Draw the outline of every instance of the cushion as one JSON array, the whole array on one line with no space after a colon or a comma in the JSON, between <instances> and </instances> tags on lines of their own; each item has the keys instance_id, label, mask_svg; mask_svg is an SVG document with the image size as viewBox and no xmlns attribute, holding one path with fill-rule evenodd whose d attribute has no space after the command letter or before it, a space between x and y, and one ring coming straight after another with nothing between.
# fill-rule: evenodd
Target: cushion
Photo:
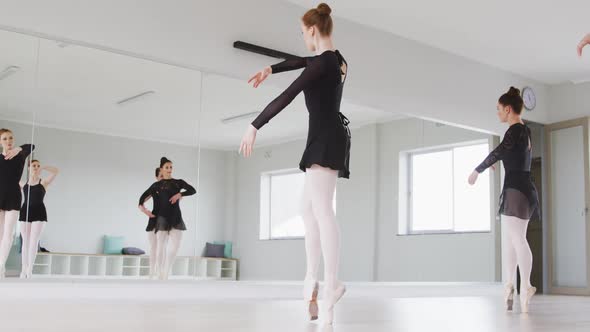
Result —
<instances>
[{"instance_id":1,"label":"cushion","mask_svg":"<svg viewBox=\"0 0 590 332\"><path fill-rule=\"evenodd\" d=\"M222 242L224 241L215 241L214 244L223 245L225 245L224 256L226 258L232 258L232 242L230 241Z\"/></svg>"},{"instance_id":2,"label":"cushion","mask_svg":"<svg viewBox=\"0 0 590 332\"><path fill-rule=\"evenodd\" d=\"M124 243L125 238L122 236L111 236L105 235L104 238L103 250L103 254L122 254L122 251Z\"/></svg>"},{"instance_id":3,"label":"cushion","mask_svg":"<svg viewBox=\"0 0 590 332\"><path fill-rule=\"evenodd\" d=\"M141 249L133 247L127 247L122 249L122 253L125 255L144 255L145 253L145 251Z\"/></svg>"},{"instance_id":4,"label":"cushion","mask_svg":"<svg viewBox=\"0 0 590 332\"><path fill-rule=\"evenodd\" d=\"M224 257L224 255L225 245L220 244L206 243L205 253L205 257L225 258Z\"/></svg>"}]
</instances>

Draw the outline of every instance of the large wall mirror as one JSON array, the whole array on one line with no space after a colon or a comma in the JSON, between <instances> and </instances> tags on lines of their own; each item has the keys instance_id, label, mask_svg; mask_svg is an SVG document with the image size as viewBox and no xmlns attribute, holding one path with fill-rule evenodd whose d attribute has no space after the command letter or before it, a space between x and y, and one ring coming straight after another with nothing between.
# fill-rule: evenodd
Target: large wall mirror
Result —
<instances>
[{"instance_id":1,"label":"large wall mirror","mask_svg":"<svg viewBox=\"0 0 590 332\"><path fill-rule=\"evenodd\" d=\"M150 277L149 256L154 248L165 246L167 251L159 251L162 267L169 260L169 276L152 275L152 277L195 277L200 263L193 258L201 254L203 245L197 241L198 219L198 195L190 195L198 192L201 72L104 50L10 32L0 32L2 43L10 46L0 56L0 127L11 129L18 144L34 143L35 149L25 164L21 184L23 200L30 195L32 201L25 205L33 219L30 223L18 223L15 230L16 238L8 266L9 272L20 272L28 260L19 257L33 250L38 239L39 254L29 270L35 276ZM156 197L166 204L180 206L182 222L175 207L162 207L168 220L160 220L156 228L164 230L159 234L147 231L149 217L138 208L139 197L149 189L144 211L151 214ZM122 255L121 248L137 248L145 251L146 256ZM171 178L166 185L156 186L156 169L162 166L164 181ZM180 186L185 195L170 204L171 193ZM47 216L37 217L41 197ZM163 156L172 162L160 165ZM181 232L166 232L170 229L186 229ZM21 232L22 227L32 229Z\"/></svg>"}]
</instances>

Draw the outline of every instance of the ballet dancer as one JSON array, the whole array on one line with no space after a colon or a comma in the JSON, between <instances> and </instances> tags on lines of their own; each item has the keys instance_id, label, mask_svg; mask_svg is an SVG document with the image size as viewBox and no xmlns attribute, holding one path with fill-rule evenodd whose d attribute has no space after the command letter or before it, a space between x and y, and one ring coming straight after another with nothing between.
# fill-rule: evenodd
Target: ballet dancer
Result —
<instances>
[{"instance_id":1,"label":"ballet dancer","mask_svg":"<svg viewBox=\"0 0 590 332\"><path fill-rule=\"evenodd\" d=\"M505 173L504 185L500 199L500 213L502 217L503 238L503 264L505 288L505 300L508 311L512 310L514 299L514 284L518 265L520 272L520 298L521 312L528 313L530 300L536 292L536 288L531 285L530 279L533 257L526 236L529 221L534 214L539 212L538 194L532 180L530 171L532 158L531 131L524 123L521 117L523 102L519 89L512 87L500 97L497 105L499 121L510 125L502 141L476 169L468 178L469 184L473 185L477 180L479 174L499 161L503 162Z\"/></svg>"},{"instance_id":2,"label":"ballet dancer","mask_svg":"<svg viewBox=\"0 0 590 332\"><path fill-rule=\"evenodd\" d=\"M317 296L319 287L318 280L318 273L320 258L323 252L325 285L324 298L327 324L332 324L335 305L344 294L346 289L343 283L338 279L340 243L340 233L332 204L338 177L349 178L350 133L348 126L348 120L340 111L340 106L344 84L347 74L347 63L339 51L335 49L331 37L333 26L330 7L324 2L316 7L307 11L301 20L301 30L306 47L311 52L315 52L315 56L287 60L263 69L250 78L249 83L253 83L254 88L258 87L269 75L304 68L300 76L279 96L267 106L248 128L241 142L240 151L246 158L251 155L258 130L287 106L300 92L304 92L309 115L309 127L306 147L299 166L302 171L306 172L302 206L302 213L305 229L305 242L307 261L307 273L304 281L303 294L311 320L316 320L318 316Z\"/></svg>"},{"instance_id":3,"label":"ballet dancer","mask_svg":"<svg viewBox=\"0 0 590 332\"><path fill-rule=\"evenodd\" d=\"M13 242L15 229L21 206L22 195L19 183L24 169L26 158L34 151L34 146L30 144L26 144L19 147L14 147L14 136L11 130L7 129L0 129L0 141L3 151L0 160L0 279L5 278L5 265Z\"/></svg>"},{"instance_id":4,"label":"ballet dancer","mask_svg":"<svg viewBox=\"0 0 590 332\"><path fill-rule=\"evenodd\" d=\"M156 227L158 210L158 206L159 200L155 199L154 198L152 211L150 211L142 205L139 206L140 210L149 217L147 228L146 229L147 234L150 247L150 253L149 257L150 267L150 279L154 279L158 276L157 261L157 250ZM155 171L156 182L162 180L161 172L161 168L156 168ZM146 201L150 199L151 197L146 198Z\"/></svg>"},{"instance_id":5,"label":"ballet dancer","mask_svg":"<svg viewBox=\"0 0 590 332\"><path fill-rule=\"evenodd\" d=\"M164 156L160 162L160 170L162 179L156 182L141 195L139 202L140 210L147 199L151 196L158 208L155 215L156 221L155 229L157 242L157 249L156 264L159 275L159 279L164 280L168 279L168 275L181 243L182 235L182 231L186 231L186 226L182 218L179 202L184 196L194 195L197 191L182 179L172 179L173 163Z\"/></svg>"},{"instance_id":6,"label":"ballet dancer","mask_svg":"<svg viewBox=\"0 0 590 332\"><path fill-rule=\"evenodd\" d=\"M34 264L37 255L39 244L41 234L47 222L47 214L44 199L48 188L60 171L56 167L48 166L42 167L38 160L32 160L29 165L29 178L27 182L20 183L24 196L24 202L21 208L19 220L21 224L20 230L22 239L22 263L21 278L31 278ZM41 179L41 172L44 170L50 173L46 179Z\"/></svg>"}]
</instances>

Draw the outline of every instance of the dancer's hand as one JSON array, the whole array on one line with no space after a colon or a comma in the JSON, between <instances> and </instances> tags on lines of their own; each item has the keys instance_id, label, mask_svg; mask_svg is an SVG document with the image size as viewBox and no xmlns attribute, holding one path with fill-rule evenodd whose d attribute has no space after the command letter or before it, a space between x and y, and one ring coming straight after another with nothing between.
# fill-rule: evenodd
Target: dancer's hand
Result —
<instances>
[{"instance_id":1,"label":"dancer's hand","mask_svg":"<svg viewBox=\"0 0 590 332\"><path fill-rule=\"evenodd\" d=\"M150 218L155 218L155 215L150 211L142 205L140 205L139 208L144 214Z\"/></svg>"},{"instance_id":2,"label":"dancer's hand","mask_svg":"<svg viewBox=\"0 0 590 332\"><path fill-rule=\"evenodd\" d=\"M19 154L22 150L22 148L21 147L17 147L8 151L5 156L5 160L10 160L12 159Z\"/></svg>"},{"instance_id":3,"label":"dancer's hand","mask_svg":"<svg viewBox=\"0 0 590 332\"><path fill-rule=\"evenodd\" d=\"M585 35L578 45L577 47L577 51L579 58L580 56L581 58L583 49L585 46L590 44L590 32L589 34Z\"/></svg>"},{"instance_id":4,"label":"dancer's hand","mask_svg":"<svg viewBox=\"0 0 590 332\"><path fill-rule=\"evenodd\" d=\"M242 139L239 151L239 154L243 154L245 158L249 157L252 153L253 148L256 138L257 130L254 126L250 125L247 130Z\"/></svg>"},{"instance_id":5,"label":"dancer's hand","mask_svg":"<svg viewBox=\"0 0 590 332\"><path fill-rule=\"evenodd\" d=\"M477 171L473 171L469 177L468 179L468 183L471 185L474 185L476 182L478 178L479 174Z\"/></svg>"},{"instance_id":6,"label":"dancer's hand","mask_svg":"<svg viewBox=\"0 0 590 332\"><path fill-rule=\"evenodd\" d=\"M256 88L271 74L272 74L272 70L271 67L265 67L265 68L257 73L252 77L248 80L249 85L252 81L253 83L253 87Z\"/></svg>"},{"instance_id":7,"label":"dancer's hand","mask_svg":"<svg viewBox=\"0 0 590 332\"><path fill-rule=\"evenodd\" d=\"M182 197L183 196L179 193L177 193L177 194L171 197L170 200L169 200L171 204L176 204Z\"/></svg>"}]
</instances>

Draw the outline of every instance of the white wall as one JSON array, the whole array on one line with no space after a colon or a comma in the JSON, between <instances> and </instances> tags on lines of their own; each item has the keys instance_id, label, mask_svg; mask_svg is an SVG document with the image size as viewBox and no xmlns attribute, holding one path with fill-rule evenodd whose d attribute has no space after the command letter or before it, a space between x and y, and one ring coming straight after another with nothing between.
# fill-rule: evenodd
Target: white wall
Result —
<instances>
[{"instance_id":1,"label":"white wall","mask_svg":"<svg viewBox=\"0 0 590 332\"><path fill-rule=\"evenodd\" d=\"M377 267L376 280L393 281L493 281L495 277L495 222L492 223L492 232L487 233L437 235L418 235L398 236L399 156L400 151L488 138L486 135L449 126L438 126L434 123L413 119L409 119L379 125L379 159L378 163L379 175L379 205L377 247Z\"/></svg>"},{"instance_id":2,"label":"white wall","mask_svg":"<svg viewBox=\"0 0 590 332\"><path fill-rule=\"evenodd\" d=\"M270 0L221 2L203 1L179 1L172 5L166 2L146 1L138 8L136 1L121 1L107 0L73 7L70 0L31 1L17 2L1 1L0 25L93 44L218 73L246 80L251 73L276 60L233 49L231 45L235 40L242 40L302 55L307 54L297 32L299 18L306 9L286 2ZM519 87L532 86L537 92L538 105L536 111L526 115L531 120L546 124L550 117L546 85L409 40L359 24L335 17L335 41L350 64L350 73L344 98L354 103L462 125L500 134L506 129L495 120L495 107L498 97L512 85ZM286 74L267 82L284 87L292 80L292 75ZM251 24L254 20L265 24ZM237 114L253 111L243 110Z\"/></svg>"},{"instance_id":3,"label":"white wall","mask_svg":"<svg viewBox=\"0 0 590 332\"><path fill-rule=\"evenodd\" d=\"M553 86L549 89L550 105L551 112L550 115L549 122L552 123L574 119L587 116L590 116L590 82L586 83L578 84L567 83Z\"/></svg>"},{"instance_id":4,"label":"white wall","mask_svg":"<svg viewBox=\"0 0 590 332\"><path fill-rule=\"evenodd\" d=\"M228 207L228 202L227 197L232 194L228 190L226 183L228 180L225 170L226 158L226 153L222 151L218 151L201 149L200 154L199 172L200 174L198 185L198 215L196 229L196 245L197 255L202 255L206 242L223 241L227 240L226 233L226 215Z\"/></svg>"},{"instance_id":5,"label":"white wall","mask_svg":"<svg viewBox=\"0 0 590 332\"><path fill-rule=\"evenodd\" d=\"M422 126L423 120L407 119L386 124L368 126L353 132L353 142L351 156L351 180L339 180L337 191L337 218L341 228L342 240L342 250L341 275L344 280L367 281L490 281L495 279L495 228L492 233L472 234L414 236L397 236L398 157L401 150L485 138L490 136L447 126L438 127L431 123ZM284 240L264 241L258 240L260 176L262 172L297 167L304 145L301 141L258 149L250 160L231 156L235 159L236 209L233 236L236 257L240 258L240 279L301 279L305 272L305 253L303 240Z\"/></svg>"},{"instance_id":6,"label":"white wall","mask_svg":"<svg viewBox=\"0 0 590 332\"><path fill-rule=\"evenodd\" d=\"M42 237L42 245L51 251L62 252L97 253L102 251L102 235L125 235L127 246L136 246L147 250L148 246L145 230L147 219L137 208L139 196L154 182L154 169L159 166L159 157L166 156L174 162L174 177L184 179L198 189L197 195L184 198L181 202L183 217L188 229L184 234L184 240L178 254L189 255L200 254L206 241L224 240L225 208L225 186L220 186L225 177L224 173L214 171L224 167L225 152L201 150L201 165L204 174L197 188L197 171L198 149L191 147L69 131L42 127L35 127L36 158L46 165L52 165L60 168L60 173L49 189L46 198L49 222ZM31 126L5 121L0 121L0 126L12 128L20 144L30 141ZM201 203L197 218L197 200Z\"/></svg>"}]
</instances>

